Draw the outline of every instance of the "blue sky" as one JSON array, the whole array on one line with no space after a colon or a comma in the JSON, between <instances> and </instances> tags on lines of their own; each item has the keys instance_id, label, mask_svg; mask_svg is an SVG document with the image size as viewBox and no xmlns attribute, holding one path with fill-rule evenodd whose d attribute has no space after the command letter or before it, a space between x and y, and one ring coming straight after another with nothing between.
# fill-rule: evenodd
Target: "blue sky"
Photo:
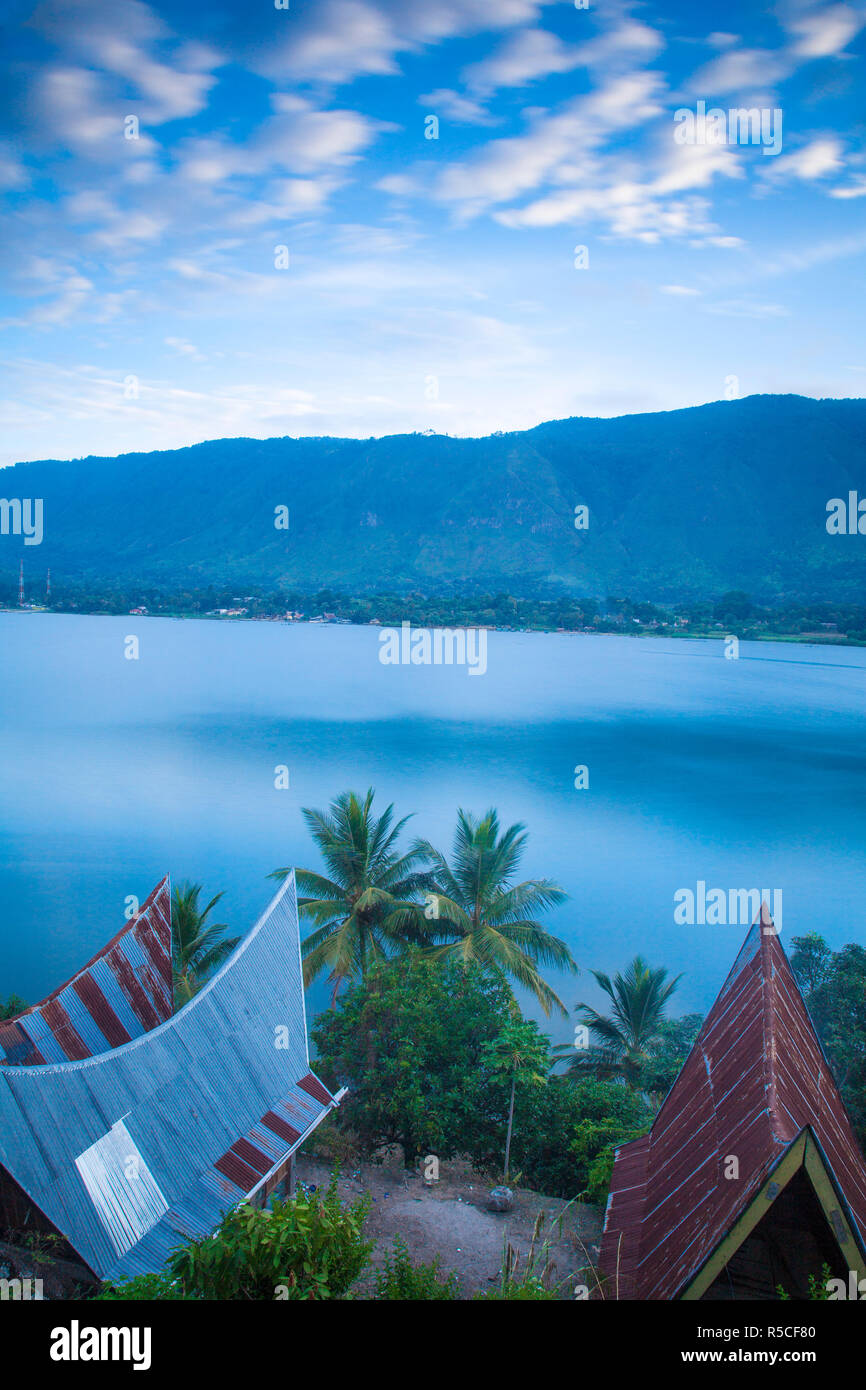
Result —
<instances>
[{"instance_id":1,"label":"blue sky","mask_svg":"<svg viewBox=\"0 0 866 1390\"><path fill-rule=\"evenodd\" d=\"M822 396L862 396L866 373L862 328L866 203L863 3L714 4L552 0L293 0L287 11L266 0L3 1L6 80L0 103L0 191L4 204L0 462L171 447L222 436L371 435L421 429L464 435L531 426L542 419L676 408L736 394L776 391ZM768 157L758 145L677 144L673 112L703 100L711 107L781 108L782 152ZM575 268L575 246L587 247L588 266ZM288 268L276 267L278 246L288 247ZM425 138L435 115L439 139Z\"/></svg>"}]
</instances>

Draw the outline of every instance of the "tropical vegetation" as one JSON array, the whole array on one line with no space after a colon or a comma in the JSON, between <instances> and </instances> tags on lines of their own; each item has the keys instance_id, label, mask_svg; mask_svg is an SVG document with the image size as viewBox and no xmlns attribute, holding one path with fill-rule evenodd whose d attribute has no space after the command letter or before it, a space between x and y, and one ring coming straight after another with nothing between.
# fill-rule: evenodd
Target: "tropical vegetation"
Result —
<instances>
[{"instance_id":1,"label":"tropical vegetation","mask_svg":"<svg viewBox=\"0 0 866 1390\"><path fill-rule=\"evenodd\" d=\"M834 952L819 934L811 933L805 936L793 938L790 962L801 988L816 1030L832 1064L836 1079L862 1148L866 1148L866 947L851 942Z\"/></svg>"},{"instance_id":2,"label":"tropical vegetation","mask_svg":"<svg viewBox=\"0 0 866 1390\"><path fill-rule=\"evenodd\" d=\"M187 1242L174 1251L162 1273L102 1286L98 1299L190 1299L246 1301L318 1301L344 1297L367 1264L373 1243L363 1237L370 1201L366 1195L346 1205L338 1195L338 1169L334 1170L328 1189L308 1192L302 1188L287 1200L273 1199L268 1210L242 1203L227 1213L213 1235Z\"/></svg>"},{"instance_id":3,"label":"tropical vegetation","mask_svg":"<svg viewBox=\"0 0 866 1390\"><path fill-rule=\"evenodd\" d=\"M174 998L175 1008L179 1008L193 996L228 957L237 945L240 937L226 938L226 924L208 922L209 915L224 894L218 893L202 908L199 903L203 885L183 882L174 887L171 906Z\"/></svg>"},{"instance_id":4,"label":"tropical vegetation","mask_svg":"<svg viewBox=\"0 0 866 1390\"><path fill-rule=\"evenodd\" d=\"M534 915L566 902L567 893L550 879L532 879L517 883L513 881L528 838L523 824L517 823L500 832L497 811L491 807L480 819L459 808L451 862L427 840L417 840L414 848L432 868L432 887L425 910L432 939L445 941L437 953L444 958L453 957L465 965L474 960L504 982L514 982L535 996L547 1016L553 1007L566 1015L566 1008L553 989L541 977L539 965L577 974L577 967L565 942L545 931Z\"/></svg>"},{"instance_id":5,"label":"tropical vegetation","mask_svg":"<svg viewBox=\"0 0 866 1390\"><path fill-rule=\"evenodd\" d=\"M302 814L327 868L326 876L306 869L295 869L300 916L313 926L302 946L305 985L327 970L334 997L347 979L364 978L373 962L425 939L411 910L418 893L428 884L428 877L418 869L424 856L417 847L401 852L396 845L409 817L395 821L393 804L378 815L373 812L374 790L369 789L363 799L350 790L336 797L327 813L303 807ZM275 871L272 877L282 881L290 871L287 867Z\"/></svg>"},{"instance_id":6,"label":"tropical vegetation","mask_svg":"<svg viewBox=\"0 0 866 1390\"><path fill-rule=\"evenodd\" d=\"M28 1007L26 1001L16 994L12 993L4 1000L0 998L0 1021L13 1018L22 1012Z\"/></svg>"},{"instance_id":7,"label":"tropical vegetation","mask_svg":"<svg viewBox=\"0 0 866 1390\"><path fill-rule=\"evenodd\" d=\"M588 1034L589 1047L576 1047L570 1059L568 1069L571 1075L591 1074L601 1079L619 1078L632 1088L646 1089L651 1046L658 1043L667 1004L678 985L681 974L670 980L664 967L650 968L641 956L636 956L624 972L619 972L611 979L605 972L593 971L594 978L611 1001L611 1012L605 1015L586 1003L577 1005L576 1012Z\"/></svg>"},{"instance_id":8,"label":"tropical vegetation","mask_svg":"<svg viewBox=\"0 0 866 1390\"><path fill-rule=\"evenodd\" d=\"M398 842L410 816L395 821L393 804L377 815L373 808L375 794L372 788L362 797L350 790L337 796L327 812L304 807L302 814L325 863L326 874L307 869L296 869L299 913L313 927L302 943L305 985L327 971L334 1001L346 981L365 980L374 962L402 955L414 947L426 948L441 961L456 960L466 969L473 962L508 987L515 983L533 994L547 1014L553 1007L566 1014L565 1006L539 972L542 965L575 974L577 967L566 944L543 928L533 915L566 901L567 894L550 879L513 880L528 839L521 823L501 831L494 808L479 819L460 809L451 862L427 840L418 839L406 850ZM281 867L271 876L282 880L291 870Z\"/></svg>"}]
</instances>

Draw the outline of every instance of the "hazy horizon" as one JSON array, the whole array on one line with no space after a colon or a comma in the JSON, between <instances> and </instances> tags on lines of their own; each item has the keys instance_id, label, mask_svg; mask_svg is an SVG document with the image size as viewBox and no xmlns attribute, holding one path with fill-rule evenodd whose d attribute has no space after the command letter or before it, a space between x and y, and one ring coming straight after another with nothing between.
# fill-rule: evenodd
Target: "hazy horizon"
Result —
<instances>
[{"instance_id":1,"label":"hazy horizon","mask_svg":"<svg viewBox=\"0 0 866 1390\"><path fill-rule=\"evenodd\" d=\"M354 440L381 440L421 433L446 438L476 440L493 437L498 434L526 433L543 426L577 419L590 420L612 420L632 418L636 416L667 414L684 410L699 409L716 404L732 404L758 398L785 398L790 396L819 401L866 400L864 396L829 396L819 397L791 392L765 392L737 398L733 401L710 400L679 407L649 411L624 412L614 415L573 415L540 420L518 430L493 429L481 434L457 434L442 430L429 429L424 431L397 430L371 435L360 433L341 435L330 434L320 435L309 433L253 435L235 434L212 436L194 440L187 444L170 445L153 449L125 449L118 453L69 455L62 458L55 456L35 456L29 459L16 459L0 464L0 470L20 464L35 462L74 462L89 458L121 458L128 455L154 452L159 453L223 442L228 440L239 441L246 439L261 443L284 439L299 440L307 439Z\"/></svg>"},{"instance_id":2,"label":"hazy horizon","mask_svg":"<svg viewBox=\"0 0 866 1390\"><path fill-rule=\"evenodd\" d=\"M599 418L676 409L735 396L778 392L846 398L866 380L857 292L866 242L866 153L862 131L863 5L799 0L726 6L721 29L684 1L574 5L548 0L292 0L291 9L145 0L13 0L6 28L8 95L0 113L0 191L5 213L1 462L181 448L209 437L276 437L293 431L351 439L427 430L470 438L577 415ZM767 138L698 135L684 144L681 112L766 115Z\"/></svg>"}]
</instances>

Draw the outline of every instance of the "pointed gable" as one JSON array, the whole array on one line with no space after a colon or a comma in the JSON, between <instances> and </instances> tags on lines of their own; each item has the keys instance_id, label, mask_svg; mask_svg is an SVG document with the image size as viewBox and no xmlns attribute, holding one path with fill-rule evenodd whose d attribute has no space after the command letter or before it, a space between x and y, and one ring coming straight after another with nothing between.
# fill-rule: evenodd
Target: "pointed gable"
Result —
<instances>
[{"instance_id":1,"label":"pointed gable","mask_svg":"<svg viewBox=\"0 0 866 1390\"><path fill-rule=\"evenodd\" d=\"M163 1023L172 1013L171 908L169 876L159 882L140 909L78 973L39 1003L0 1023L0 1065L30 1066L84 1059L122 1045Z\"/></svg>"},{"instance_id":2,"label":"pointed gable","mask_svg":"<svg viewBox=\"0 0 866 1390\"><path fill-rule=\"evenodd\" d=\"M224 1213L243 1199L260 1201L285 1174L289 1160L305 1138L339 1102L310 1070L295 879L290 873L260 918L224 963L180 1011L126 1043L85 1058L40 1065L0 1067L0 1203L6 1176L100 1278L122 1279L162 1269L171 1250L184 1241L212 1233Z\"/></svg>"},{"instance_id":3,"label":"pointed gable","mask_svg":"<svg viewBox=\"0 0 866 1390\"><path fill-rule=\"evenodd\" d=\"M735 1250L800 1166L806 1168L823 1193L825 1214L840 1244L851 1238L850 1266L862 1265L866 1242L866 1167L826 1058L767 908L763 905L681 1071L647 1135L617 1150L599 1263L615 1297L641 1299L670 1299L695 1295L708 1279L695 1280L717 1251Z\"/></svg>"}]
</instances>

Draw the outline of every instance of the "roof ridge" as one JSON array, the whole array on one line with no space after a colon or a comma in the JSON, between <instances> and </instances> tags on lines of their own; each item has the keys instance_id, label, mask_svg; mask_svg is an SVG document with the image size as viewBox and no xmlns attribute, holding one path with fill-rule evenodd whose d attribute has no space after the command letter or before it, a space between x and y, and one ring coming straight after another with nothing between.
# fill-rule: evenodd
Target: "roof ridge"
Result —
<instances>
[{"instance_id":1,"label":"roof ridge","mask_svg":"<svg viewBox=\"0 0 866 1390\"><path fill-rule=\"evenodd\" d=\"M760 933L760 958L763 1023L763 1044L765 1085L767 1097L767 1111L773 1136L777 1139L782 1138L778 1099L778 1060L776 1034L776 1012L775 969L771 951L771 941L779 935L766 902L762 901L754 922Z\"/></svg>"}]
</instances>

